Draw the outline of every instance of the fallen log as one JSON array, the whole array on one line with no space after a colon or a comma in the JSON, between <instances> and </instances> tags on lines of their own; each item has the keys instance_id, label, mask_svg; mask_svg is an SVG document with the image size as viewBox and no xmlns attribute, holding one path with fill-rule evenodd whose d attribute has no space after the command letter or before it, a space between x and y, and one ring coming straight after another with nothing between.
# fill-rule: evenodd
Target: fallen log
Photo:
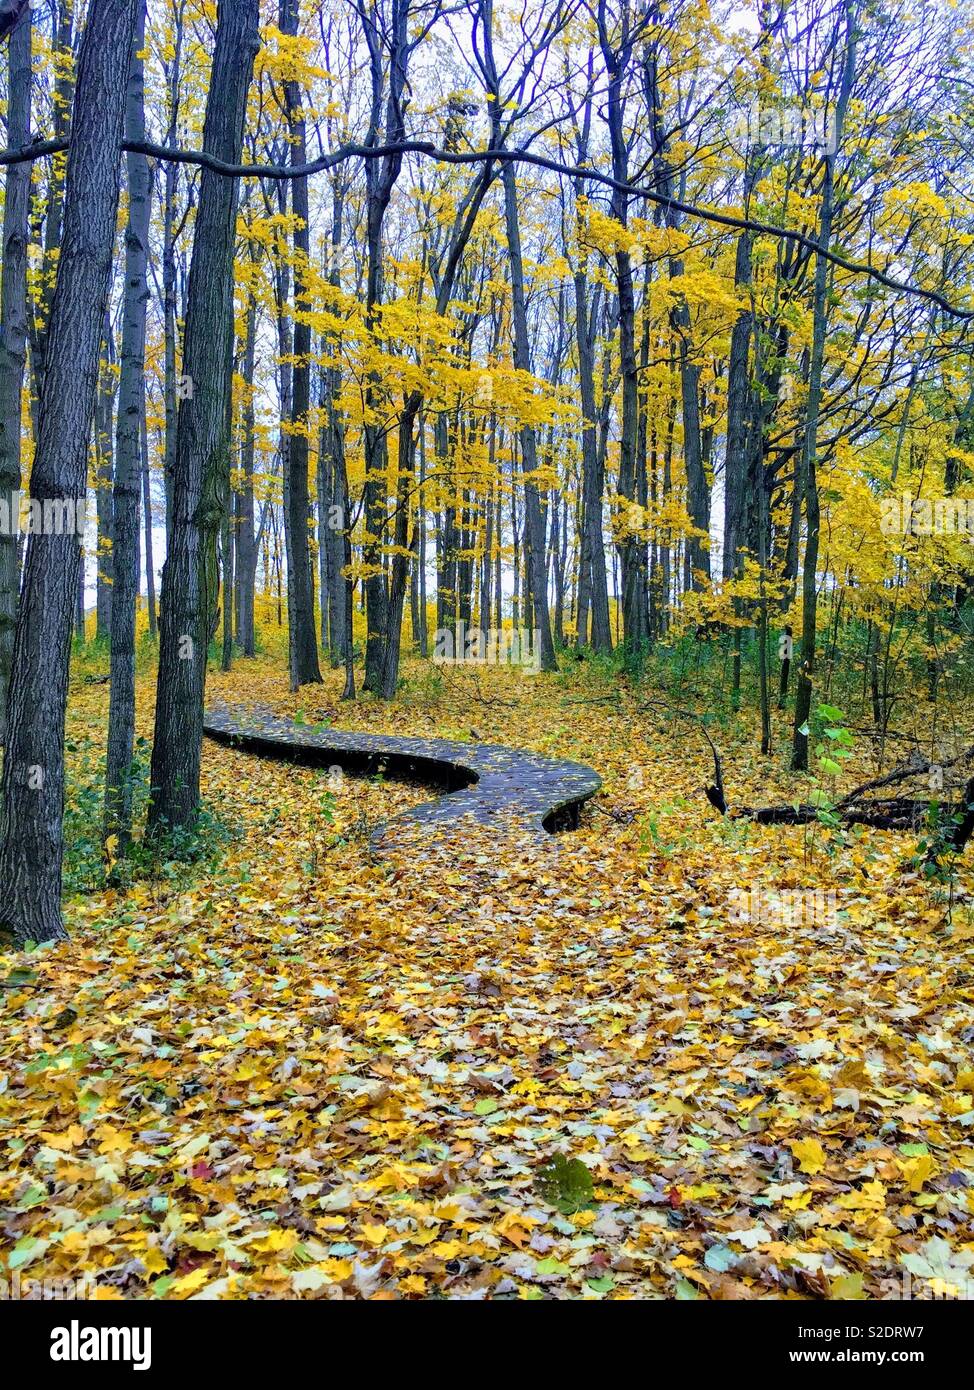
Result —
<instances>
[{"instance_id":1,"label":"fallen log","mask_svg":"<svg viewBox=\"0 0 974 1390\"><path fill-rule=\"evenodd\" d=\"M829 811L845 824L860 824L888 830L917 831L928 817L933 802L932 798L896 798L857 800L851 794L831 808L822 808L806 803L734 808L730 813L732 818L749 818L761 824L804 824L817 820L822 809ZM955 852L962 851L974 833L974 777L970 777L959 801L942 805L940 809L943 820L947 827L943 836L943 845Z\"/></svg>"},{"instance_id":2,"label":"fallen log","mask_svg":"<svg viewBox=\"0 0 974 1390\"><path fill-rule=\"evenodd\" d=\"M892 798L858 804L841 803L832 808L822 808L806 803L734 808L730 813L732 818L748 818L762 824L804 824L817 820L821 810L831 809L832 813L847 824L865 824L887 829L916 829L929 811L929 802L906 798Z\"/></svg>"}]
</instances>

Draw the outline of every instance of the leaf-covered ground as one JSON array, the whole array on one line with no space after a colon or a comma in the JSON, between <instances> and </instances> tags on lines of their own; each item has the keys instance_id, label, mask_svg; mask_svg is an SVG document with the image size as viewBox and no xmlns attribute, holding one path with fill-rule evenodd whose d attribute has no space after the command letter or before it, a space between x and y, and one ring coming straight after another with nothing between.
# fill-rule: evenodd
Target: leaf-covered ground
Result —
<instances>
[{"instance_id":1,"label":"leaf-covered ground","mask_svg":"<svg viewBox=\"0 0 974 1390\"><path fill-rule=\"evenodd\" d=\"M529 850L460 825L453 844L403 846L397 858L372 862L367 835L384 818L429 792L266 761L207 742L204 761L207 808L232 833L209 858L70 899L71 945L0 958L0 1272L38 1278L93 1273L101 1297L899 1297L909 1277L914 1297L963 1288L974 1260L974 942L966 865L949 906L907 863L911 839L874 830L845 836L720 820L701 794L710 754L693 727L590 675L529 679L496 670L433 676L416 667L397 706L339 704L337 676L290 699L271 665L251 663L210 683L209 698L259 702L343 727L501 741L591 763L606 783L579 830ZM782 753L762 766L749 717L720 728L728 788L736 802L795 798ZM747 921L735 907L743 888L772 904L793 889L833 892L836 911L784 923L773 909ZM80 685L72 694L72 749L104 734L105 687ZM849 785L872 769L862 753L849 767ZM140 692L143 733L151 727L148 684Z\"/></svg>"}]
</instances>

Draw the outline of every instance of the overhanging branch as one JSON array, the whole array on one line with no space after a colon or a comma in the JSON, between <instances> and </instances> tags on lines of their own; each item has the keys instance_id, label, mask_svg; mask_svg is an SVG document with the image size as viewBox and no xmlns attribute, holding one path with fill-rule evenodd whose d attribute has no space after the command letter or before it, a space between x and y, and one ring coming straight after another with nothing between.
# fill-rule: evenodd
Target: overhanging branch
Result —
<instances>
[{"instance_id":1,"label":"overhanging branch","mask_svg":"<svg viewBox=\"0 0 974 1390\"><path fill-rule=\"evenodd\" d=\"M820 245L815 239L795 230L687 203L665 195L650 187L625 183L586 165L574 166L521 148L460 152L441 149L429 141L408 140L382 145L345 144L316 160L300 165L230 164L201 151L180 149L148 142L123 141L122 150L166 161L195 165L227 177L281 179L301 178L324 172L352 159L372 160L398 154L420 154L441 163L460 165L487 162L525 164L576 180L591 182L664 207L679 214L735 230L789 240L851 274L863 275L896 292L921 297L953 317L968 323L974 319L974 309L961 308L934 290L898 280L866 262L854 261ZM44 140L19 149L0 150L0 166L8 166L63 152L69 147L69 140Z\"/></svg>"}]
</instances>

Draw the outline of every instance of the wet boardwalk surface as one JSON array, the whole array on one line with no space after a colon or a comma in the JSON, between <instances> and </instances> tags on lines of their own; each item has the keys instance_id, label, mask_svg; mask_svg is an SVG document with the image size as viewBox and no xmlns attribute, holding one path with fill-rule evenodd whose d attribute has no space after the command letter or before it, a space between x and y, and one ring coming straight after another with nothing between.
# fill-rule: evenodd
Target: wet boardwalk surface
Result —
<instances>
[{"instance_id":1,"label":"wet boardwalk surface","mask_svg":"<svg viewBox=\"0 0 974 1390\"><path fill-rule=\"evenodd\" d=\"M284 719L259 708L218 707L205 712L204 733L210 737L252 753L325 767L337 766L348 773L406 779L441 790L442 796L418 805L384 823L371 838L372 849L379 853L415 839L415 831L424 831L425 842L470 823L496 832L498 839L512 832L528 840L547 841L549 833L575 827L582 804L599 790L602 778L590 767L500 745L346 731Z\"/></svg>"}]
</instances>

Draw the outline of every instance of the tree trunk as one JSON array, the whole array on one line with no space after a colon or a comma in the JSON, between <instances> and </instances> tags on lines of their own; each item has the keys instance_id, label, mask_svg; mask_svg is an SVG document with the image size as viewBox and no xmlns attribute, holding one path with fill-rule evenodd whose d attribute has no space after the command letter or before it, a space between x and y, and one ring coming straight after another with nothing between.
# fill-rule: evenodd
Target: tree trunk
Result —
<instances>
[{"instance_id":1,"label":"tree trunk","mask_svg":"<svg viewBox=\"0 0 974 1390\"><path fill-rule=\"evenodd\" d=\"M549 613L545 559L545 525L535 475L537 467L535 428L530 424L523 424L520 431L522 472L524 479L525 507L525 539L535 622L539 635L540 667L544 672L557 670ZM531 362L517 201L516 176L513 163L505 162L502 175L505 197L506 226L511 277L515 368L527 372L531 371Z\"/></svg>"},{"instance_id":2,"label":"tree trunk","mask_svg":"<svg viewBox=\"0 0 974 1390\"><path fill-rule=\"evenodd\" d=\"M153 642L157 641L158 631L156 601L153 535L153 523L147 421L146 416L144 386L141 414L141 466L143 501L144 537L144 563L146 582L147 608L149 635Z\"/></svg>"},{"instance_id":3,"label":"tree trunk","mask_svg":"<svg viewBox=\"0 0 974 1390\"><path fill-rule=\"evenodd\" d=\"M311 329L307 317L310 308L307 281L310 265L310 226L307 176L291 179L292 212L294 217L294 314L291 416L284 440L284 514L287 561L290 687L295 691L300 685L321 682L314 611L313 572L310 549L309 440ZM299 85L293 81L284 81L285 110L290 130L290 163L303 164L306 159L305 127ZM281 33L297 36L300 0L280 0L279 17Z\"/></svg>"},{"instance_id":4,"label":"tree trunk","mask_svg":"<svg viewBox=\"0 0 974 1390\"><path fill-rule=\"evenodd\" d=\"M60 498L70 506L85 495L86 469L118 202L120 157L127 76L137 0L92 0L81 47L65 198L63 238L51 314L49 346L39 407L39 430L30 495L54 508ZM79 542L76 529L66 528L59 534L31 533L28 538L8 709L8 737L3 769L3 842L0 851L0 924L11 929L18 941L64 939L60 899L63 850L64 732L70 648L78 582Z\"/></svg>"},{"instance_id":5,"label":"tree trunk","mask_svg":"<svg viewBox=\"0 0 974 1390\"><path fill-rule=\"evenodd\" d=\"M618 307L620 368L622 388L619 453L618 494L626 502L638 504L642 491L637 450L638 380L635 346L635 306L631 256L624 247L615 252L616 284ZM609 130L613 176L621 185L628 181L628 140L625 124L625 87L635 39L626 9L619 49L613 49L604 7L598 7L598 34L607 76L605 111ZM648 578L645 567L645 547L639 522L634 528L622 508L622 534L617 544L621 575L624 640L629 653L637 653L648 642ZM613 190L610 206L611 216L624 227L628 220L628 196L619 186Z\"/></svg>"},{"instance_id":6,"label":"tree trunk","mask_svg":"<svg viewBox=\"0 0 974 1390\"><path fill-rule=\"evenodd\" d=\"M255 656L255 616L254 612L257 551L254 521L254 488L255 434L254 387L256 336L256 305L251 297L247 309L242 373L243 389L240 456L242 481L235 498L236 524L234 534L235 548L236 604L237 610L236 625L237 639L244 657Z\"/></svg>"},{"instance_id":7,"label":"tree trunk","mask_svg":"<svg viewBox=\"0 0 974 1390\"><path fill-rule=\"evenodd\" d=\"M817 482L818 428L822 394L822 372L827 321L827 287L828 263L820 252L816 257L813 299L813 331L802 462L802 475L807 531L802 576L802 644L796 684L795 711L791 766L794 771L808 768L808 723L811 713L817 621L817 567L820 533L820 507ZM836 107L834 145L824 156L824 174L818 240L820 248L827 250L831 240L834 205L834 177L836 157L855 73L856 33L853 0L844 0L846 35L843 68Z\"/></svg>"},{"instance_id":8,"label":"tree trunk","mask_svg":"<svg viewBox=\"0 0 974 1390\"><path fill-rule=\"evenodd\" d=\"M115 471L113 494L113 525L110 686L104 827L106 837L117 836L117 854L124 854L131 836L132 808L132 768L135 726L135 636L139 565L139 507L144 399L144 375L150 194L148 161L143 155L127 154L128 220L125 239L125 290L119 380ZM143 141L145 132L143 60L146 0L138 0L127 96L125 130L128 141Z\"/></svg>"},{"instance_id":9,"label":"tree trunk","mask_svg":"<svg viewBox=\"0 0 974 1390\"><path fill-rule=\"evenodd\" d=\"M27 321L27 245L31 168L27 162L7 167L3 227L3 262L0 283L0 499L7 509L8 526L0 529L0 745L5 739L7 694L11 671L19 585L19 495L21 484L22 393L26 355ZM7 143L12 149L26 146L29 141L32 33L31 12L26 10L10 35L8 54Z\"/></svg>"},{"instance_id":10,"label":"tree trunk","mask_svg":"<svg viewBox=\"0 0 974 1390\"><path fill-rule=\"evenodd\" d=\"M234 572L233 521L231 510L228 506L223 525L221 539L221 578L223 635L221 661L221 671L228 672L232 669L234 588L235 579Z\"/></svg>"},{"instance_id":11,"label":"tree trunk","mask_svg":"<svg viewBox=\"0 0 974 1390\"><path fill-rule=\"evenodd\" d=\"M175 246L176 236L176 199L181 165L170 161L165 164L163 199L163 237L162 260L164 342L164 396L165 418L164 475L167 550L171 539L173 482L175 463L178 405L182 392L177 381L177 272ZM169 119L167 145L177 144L185 0L178 0L175 11L172 58L168 71Z\"/></svg>"},{"instance_id":12,"label":"tree trunk","mask_svg":"<svg viewBox=\"0 0 974 1390\"><path fill-rule=\"evenodd\" d=\"M581 269L575 275L576 335L582 417L582 500L578 624L578 645L585 645L588 639L589 613L591 624L591 645L596 652L609 653L612 647L602 515L604 487L604 469L598 448L597 431L598 414L595 387L594 360L597 305L589 311L587 274Z\"/></svg>"},{"instance_id":13,"label":"tree trunk","mask_svg":"<svg viewBox=\"0 0 974 1390\"><path fill-rule=\"evenodd\" d=\"M96 551L96 638L106 643L110 641L111 627L113 551L113 480L114 476L113 421L115 390L115 347L110 319L106 313L103 344L104 354L102 359L95 413L94 435L95 455L95 491L97 534Z\"/></svg>"},{"instance_id":14,"label":"tree trunk","mask_svg":"<svg viewBox=\"0 0 974 1390\"><path fill-rule=\"evenodd\" d=\"M233 268L238 181L205 169L202 173L189 281L183 364L190 392L180 402L177 422L171 541L163 572L159 661L149 825L153 832L194 825L198 810L203 708L207 652L216 600L216 546L229 488L229 431L232 378ZM240 161L248 89L259 44L257 0L222 0L218 10L218 24L203 136L203 148L218 159L232 164Z\"/></svg>"},{"instance_id":15,"label":"tree trunk","mask_svg":"<svg viewBox=\"0 0 974 1390\"><path fill-rule=\"evenodd\" d=\"M32 337L32 357L38 402L44 376L51 321L51 314L62 228L66 159L64 153L52 156L48 185L41 282ZM73 85L73 23L76 0L59 0L57 11L56 49L59 58L54 86L53 119L53 136L57 141L67 138L70 128Z\"/></svg>"}]
</instances>

